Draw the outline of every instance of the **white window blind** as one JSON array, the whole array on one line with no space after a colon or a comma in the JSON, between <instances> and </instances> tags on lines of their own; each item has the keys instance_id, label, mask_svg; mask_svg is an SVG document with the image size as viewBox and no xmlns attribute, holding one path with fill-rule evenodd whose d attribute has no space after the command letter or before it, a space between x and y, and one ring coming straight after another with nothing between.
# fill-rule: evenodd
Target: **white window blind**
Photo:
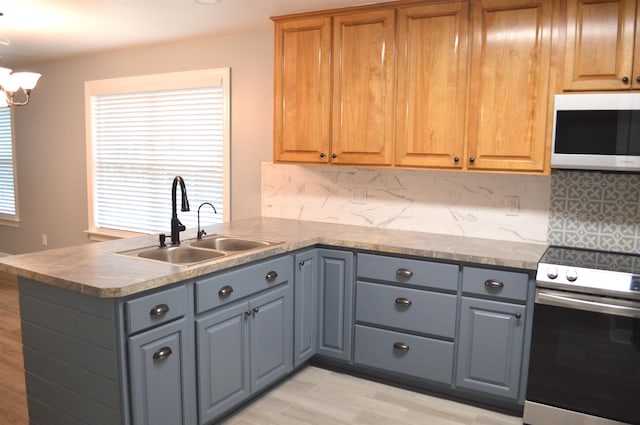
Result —
<instances>
[{"instance_id":1,"label":"white window blind","mask_svg":"<svg viewBox=\"0 0 640 425\"><path fill-rule=\"evenodd\" d=\"M17 218L14 174L14 162L11 115L11 107L0 108L0 218L3 219L15 220Z\"/></svg>"},{"instance_id":2,"label":"white window blind","mask_svg":"<svg viewBox=\"0 0 640 425\"><path fill-rule=\"evenodd\" d=\"M174 177L179 175L185 180L191 212L180 212L180 187L177 188L177 209L180 220L189 229L197 226L197 209L202 202L209 202L215 206L217 214L208 206L201 210L202 225L223 222L225 207L225 174L224 147L228 125L226 90L222 85L94 95L90 99L93 152L93 228L145 233L169 232L172 212L171 191Z\"/></svg>"}]
</instances>

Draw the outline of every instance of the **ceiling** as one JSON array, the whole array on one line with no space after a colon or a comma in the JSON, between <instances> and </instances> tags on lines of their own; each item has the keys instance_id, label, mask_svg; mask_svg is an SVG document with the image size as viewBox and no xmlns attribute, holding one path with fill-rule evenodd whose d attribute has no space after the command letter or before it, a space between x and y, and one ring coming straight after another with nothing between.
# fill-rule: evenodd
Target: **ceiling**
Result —
<instances>
[{"instance_id":1,"label":"ceiling","mask_svg":"<svg viewBox=\"0 0 640 425\"><path fill-rule=\"evenodd\" d=\"M207 35L274 28L270 16L372 3L377 0L0 0L0 54L0 65L12 67L39 61L97 51Z\"/></svg>"}]
</instances>

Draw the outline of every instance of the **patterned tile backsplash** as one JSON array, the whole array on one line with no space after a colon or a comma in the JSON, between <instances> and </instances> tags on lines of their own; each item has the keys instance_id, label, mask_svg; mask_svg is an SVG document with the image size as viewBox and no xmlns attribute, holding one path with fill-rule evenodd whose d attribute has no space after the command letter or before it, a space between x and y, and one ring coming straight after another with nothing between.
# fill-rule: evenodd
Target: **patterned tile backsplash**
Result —
<instances>
[{"instance_id":1,"label":"patterned tile backsplash","mask_svg":"<svg viewBox=\"0 0 640 425\"><path fill-rule=\"evenodd\" d=\"M346 167L304 166L262 163L262 216L359 225L390 229L397 229L525 242L547 242L550 177L541 176L382 169L367 169Z\"/></svg>"},{"instance_id":2,"label":"patterned tile backsplash","mask_svg":"<svg viewBox=\"0 0 640 425\"><path fill-rule=\"evenodd\" d=\"M548 239L550 244L640 254L640 174L621 174L593 172L554 170L551 180L551 195Z\"/></svg>"}]
</instances>

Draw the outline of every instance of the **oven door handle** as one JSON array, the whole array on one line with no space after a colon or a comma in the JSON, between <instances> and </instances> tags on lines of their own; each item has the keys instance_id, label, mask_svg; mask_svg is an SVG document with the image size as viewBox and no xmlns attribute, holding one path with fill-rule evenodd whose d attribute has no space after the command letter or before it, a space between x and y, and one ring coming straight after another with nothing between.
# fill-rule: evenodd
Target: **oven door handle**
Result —
<instances>
[{"instance_id":1,"label":"oven door handle","mask_svg":"<svg viewBox=\"0 0 640 425\"><path fill-rule=\"evenodd\" d=\"M535 303L542 304L606 314L636 318L640 318L640 303L626 300L614 299L605 297L593 296L575 293L568 294L563 292L555 291L544 289L537 289L536 294Z\"/></svg>"}]
</instances>

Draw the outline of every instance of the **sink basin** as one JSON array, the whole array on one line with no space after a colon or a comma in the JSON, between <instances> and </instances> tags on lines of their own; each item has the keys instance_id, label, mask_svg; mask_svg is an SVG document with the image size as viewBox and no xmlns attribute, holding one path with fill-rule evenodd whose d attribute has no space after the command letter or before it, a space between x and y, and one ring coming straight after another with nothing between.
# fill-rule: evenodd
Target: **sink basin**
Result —
<instances>
[{"instance_id":1,"label":"sink basin","mask_svg":"<svg viewBox=\"0 0 640 425\"><path fill-rule=\"evenodd\" d=\"M194 247L210 249L229 252L229 251L234 252L244 251L267 246L274 244L266 241L220 236L212 236L210 237L193 241L190 245Z\"/></svg>"},{"instance_id":2,"label":"sink basin","mask_svg":"<svg viewBox=\"0 0 640 425\"><path fill-rule=\"evenodd\" d=\"M137 253L138 257L176 264L182 264L195 263L210 260L227 255L225 253L214 250L205 250L195 249L185 246L174 246L172 247L166 247L162 248L158 247L148 248Z\"/></svg>"}]
</instances>

